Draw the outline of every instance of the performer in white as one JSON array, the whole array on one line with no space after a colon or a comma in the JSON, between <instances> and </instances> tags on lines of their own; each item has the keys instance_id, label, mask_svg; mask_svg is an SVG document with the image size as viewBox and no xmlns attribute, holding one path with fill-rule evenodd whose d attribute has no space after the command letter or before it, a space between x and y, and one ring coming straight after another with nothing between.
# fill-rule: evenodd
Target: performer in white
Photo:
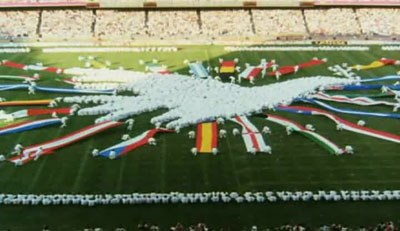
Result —
<instances>
[{"instance_id":1,"label":"performer in white","mask_svg":"<svg viewBox=\"0 0 400 231\"><path fill-rule=\"evenodd\" d=\"M92 152L92 156L94 157L98 155L99 154L99 150L97 149L93 149Z\"/></svg>"},{"instance_id":2,"label":"performer in white","mask_svg":"<svg viewBox=\"0 0 400 231\"><path fill-rule=\"evenodd\" d=\"M130 138L129 134L124 134L121 138L121 140L125 141L126 140L130 139Z\"/></svg>"},{"instance_id":3,"label":"performer in white","mask_svg":"<svg viewBox=\"0 0 400 231\"><path fill-rule=\"evenodd\" d=\"M37 161L43 153L44 150L43 147L39 147L35 153L35 156L34 161Z\"/></svg>"},{"instance_id":4,"label":"performer in white","mask_svg":"<svg viewBox=\"0 0 400 231\"><path fill-rule=\"evenodd\" d=\"M271 134L271 131L269 127L268 126L264 126L262 130L262 133L267 134Z\"/></svg>"},{"instance_id":5,"label":"performer in white","mask_svg":"<svg viewBox=\"0 0 400 231\"><path fill-rule=\"evenodd\" d=\"M67 126L68 117L62 117L61 120L61 126L59 127L64 128Z\"/></svg>"},{"instance_id":6,"label":"performer in white","mask_svg":"<svg viewBox=\"0 0 400 231\"><path fill-rule=\"evenodd\" d=\"M30 94L34 95L35 93L35 88L33 86L29 86L28 89L28 94Z\"/></svg>"},{"instance_id":7,"label":"performer in white","mask_svg":"<svg viewBox=\"0 0 400 231\"><path fill-rule=\"evenodd\" d=\"M226 130L222 129L219 131L219 138L226 138L226 132L227 134Z\"/></svg>"},{"instance_id":8,"label":"performer in white","mask_svg":"<svg viewBox=\"0 0 400 231\"><path fill-rule=\"evenodd\" d=\"M291 135L294 130L292 127L288 126L286 128L287 135Z\"/></svg>"},{"instance_id":9,"label":"performer in white","mask_svg":"<svg viewBox=\"0 0 400 231\"><path fill-rule=\"evenodd\" d=\"M191 153L195 156L196 156L198 151L197 152L197 147L196 149L195 147L191 149Z\"/></svg>"},{"instance_id":10,"label":"performer in white","mask_svg":"<svg viewBox=\"0 0 400 231\"><path fill-rule=\"evenodd\" d=\"M23 149L24 147L20 144L19 143L15 145L14 150L12 153L13 154L19 155Z\"/></svg>"},{"instance_id":11,"label":"performer in white","mask_svg":"<svg viewBox=\"0 0 400 231\"><path fill-rule=\"evenodd\" d=\"M127 130L131 131L133 127L133 125L135 121L133 118L129 118L131 119L127 119L125 122L126 125L127 123Z\"/></svg>"},{"instance_id":12,"label":"performer in white","mask_svg":"<svg viewBox=\"0 0 400 231\"><path fill-rule=\"evenodd\" d=\"M362 120L359 120L357 123L357 125L361 126L365 126L366 124L366 122Z\"/></svg>"},{"instance_id":13,"label":"performer in white","mask_svg":"<svg viewBox=\"0 0 400 231\"><path fill-rule=\"evenodd\" d=\"M348 145L346 146L345 147L345 152L349 154L354 154L354 150L352 146Z\"/></svg>"},{"instance_id":14,"label":"performer in white","mask_svg":"<svg viewBox=\"0 0 400 231\"><path fill-rule=\"evenodd\" d=\"M218 150L217 148L212 148L212 151L213 155L217 155L219 151Z\"/></svg>"},{"instance_id":15,"label":"performer in white","mask_svg":"<svg viewBox=\"0 0 400 231\"><path fill-rule=\"evenodd\" d=\"M195 132L193 131L189 131L188 134L189 139L194 139L195 137Z\"/></svg>"},{"instance_id":16,"label":"performer in white","mask_svg":"<svg viewBox=\"0 0 400 231\"><path fill-rule=\"evenodd\" d=\"M316 131L315 127L314 126L310 124L306 124L305 128L310 131Z\"/></svg>"},{"instance_id":17,"label":"performer in white","mask_svg":"<svg viewBox=\"0 0 400 231\"><path fill-rule=\"evenodd\" d=\"M239 129L235 128L234 128L232 132L234 136L236 136L240 134L240 133Z\"/></svg>"},{"instance_id":18,"label":"performer in white","mask_svg":"<svg viewBox=\"0 0 400 231\"><path fill-rule=\"evenodd\" d=\"M157 144L155 139L153 138L149 138L148 140L148 144L151 145L155 146Z\"/></svg>"}]
</instances>

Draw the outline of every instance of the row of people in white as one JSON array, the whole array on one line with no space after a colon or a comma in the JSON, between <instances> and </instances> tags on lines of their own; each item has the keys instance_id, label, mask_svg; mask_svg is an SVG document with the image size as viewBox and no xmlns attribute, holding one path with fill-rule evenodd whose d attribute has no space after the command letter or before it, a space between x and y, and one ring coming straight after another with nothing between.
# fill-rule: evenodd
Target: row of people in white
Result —
<instances>
[{"instance_id":1,"label":"row of people in white","mask_svg":"<svg viewBox=\"0 0 400 231\"><path fill-rule=\"evenodd\" d=\"M400 190L387 190L383 191L377 190L363 190L359 191L353 190L344 190L332 191L289 191L247 192L243 193L231 192L215 192L193 193L181 193L177 192L165 193L153 193L113 194L55 194L51 195L39 194L0 194L0 204L7 205L70 205L87 206L106 205L129 204L185 204L208 203L263 203L284 202L301 201L306 202L321 201L395 201L400 200Z\"/></svg>"}]
</instances>

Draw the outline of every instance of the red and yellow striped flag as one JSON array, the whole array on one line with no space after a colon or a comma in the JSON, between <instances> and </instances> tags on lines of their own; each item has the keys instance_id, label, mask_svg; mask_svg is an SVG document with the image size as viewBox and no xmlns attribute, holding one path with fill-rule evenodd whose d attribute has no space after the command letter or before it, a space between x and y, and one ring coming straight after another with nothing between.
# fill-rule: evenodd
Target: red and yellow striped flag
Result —
<instances>
[{"instance_id":1,"label":"red and yellow striped flag","mask_svg":"<svg viewBox=\"0 0 400 231\"><path fill-rule=\"evenodd\" d=\"M209 123L204 123L198 124L197 129L197 139L196 143L197 149L199 153L212 153L212 148L217 148L218 144L218 127L216 122L213 122Z\"/></svg>"}]
</instances>

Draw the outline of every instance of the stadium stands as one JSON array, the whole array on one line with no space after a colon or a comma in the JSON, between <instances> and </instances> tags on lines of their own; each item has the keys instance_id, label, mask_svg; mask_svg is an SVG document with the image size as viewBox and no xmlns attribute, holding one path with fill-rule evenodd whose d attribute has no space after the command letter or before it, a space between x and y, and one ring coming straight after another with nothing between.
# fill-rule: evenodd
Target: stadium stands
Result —
<instances>
[{"instance_id":1,"label":"stadium stands","mask_svg":"<svg viewBox=\"0 0 400 231\"><path fill-rule=\"evenodd\" d=\"M134 11L112 10L87 10L79 9L57 10L12 10L0 11L0 38L5 39L33 39L40 37L45 40L50 39L62 40L87 38L85 39L120 40L130 40L145 37L157 39L161 38L168 39L181 39L194 38L213 39L237 37L257 37L265 39L274 39L280 36L291 35L314 36L326 36L330 37L345 36L355 36L361 38L373 36L385 36L389 38L393 38L400 35L400 9L396 8L325 8L321 9L265 9L207 10L148 10Z\"/></svg>"}]
</instances>

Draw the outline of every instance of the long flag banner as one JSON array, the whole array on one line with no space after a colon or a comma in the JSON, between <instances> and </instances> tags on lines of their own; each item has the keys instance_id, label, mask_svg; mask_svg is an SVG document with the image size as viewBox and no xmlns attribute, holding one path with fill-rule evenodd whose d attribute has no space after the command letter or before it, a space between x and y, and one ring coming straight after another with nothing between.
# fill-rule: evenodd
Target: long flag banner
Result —
<instances>
[{"instance_id":1,"label":"long flag banner","mask_svg":"<svg viewBox=\"0 0 400 231\"><path fill-rule=\"evenodd\" d=\"M61 119L55 118L53 119L46 119L19 123L13 124L10 125L2 128L0 128L0 136L5 135L19 133L40 128L58 124L61 124Z\"/></svg>"},{"instance_id":2,"label":"long flag banner","mask_svg":"<svg viewBox=\"0 0 400 231\"><path fill-rule=\"evenodd\" d=\"M115 127L122 125L124 123L113 121L106 122L88 126L84 128L60 138L55 139L39 144L34 145L24 148L21 155L16 156L9 159L10 162L16 163L20 162L21 164L25 164L35 159L38 150L42 147L43 153L40 155L50 155L56 150L92 136L96 134Z\"/></svg>"},{"instance_id":3,"label":"long flag banner","mask_svg":"<svg viewBox=\"0 0 400 231\"><path fill-rule=\"evenodd\" d=\"M265 152L268 148L264 141L262 134L259 131L248 119L247 117L243 116L237 116L233 119L230 120L241 125L242 127L242 137L245 143L246 148L247 152L252 152L250 151L254 150L257 152Z\"/></svg>"},{"instance_id":4,"label":"long flag banner","mask_svg":"<svg viewBox=\"0 0 400 231\"><path fill-rule=\"evenodd\" d=\"M378 68L388 65L396 65L400 64L400 61L393 59L389 59L383 58L379 60L378 60L366 65L355 65L351 67L352 69L359 70L366 70Z\"/></svg>"},{"instance_id":5,"label":"long flag banner","mask_svg":"<svg viewBox=\"0 0 400 231\"><path fill-rule=\"evenodd\" d=\"M321 59L313 59L311 61L299 64L300 65L284 66L280 68L276 71L269 72L268 75L273 76L275 76L277 73L278 72L282 75L284 75L291 74L296 72L296 66L297 66L298 70L302 69L319 65L326 63L326 61Z\"/></svg>"},{"instance_id":6,"label":"long flag banner","mask_svg":"<svg viewBox=\"0 0 400 231\"><path fill-rule=\"evenodd\" d=\"M328 110L340 113L350 114L354 115L365 116L379 117L383 118L387 118L400 119L400 114L396 113L386 113L372 112L360 111L356 110L348 109L337 108L329 105L317 100L311 99L307 99L303 98L298 100L300 100L300 101L313 104L318 105Z\"/></svg>"},{"instance_id":7,"label":"long flag banner","mask_svg":"<svg viewBox=\"0 0 400 231\"><path fill-rule=\"evenodd\" d=\"M368 82L376 82L381 81L396 80L400 80L400 75L390 75L392 76L387 76L376 78L364 79L362 79L359 81L363 83Z\"/></svg>"},{"instance_id":8,"label":"long flag banner","mask_svg":"<svg viewBox=\"0 0 400 231\"><path fill-rule=\"evenodd\" d=\"M344 149L341 148L337 145L331 141L315 132L308 130L303 126L295 122L279 116L275 115L268 114L266 119L269 121L279 124L286 127L290 127L294 131L299 133L312 140L328 151L329 153L334 154L339 154L344 153Z\"/></svg>"},{"instance_id":9,"label":"long flag banner","mask_svg":"<svg viewBox=\"0 0 400 231\"><path fill-rule=\"evenodd\" d=\"M174 131L166 129L151 129L135 137L130 139L103 150L99 152L99 155L108 158L112 159L123 156L135 149L136 149L147 144L150 138L154 137L157 133L162 132L174 132Z\"/></svg>"},{"instance_id":10,"label":"long flag banner","mask_svg":"<svg viewBox=\"0 0 400 231\"><path fill-rule=\"evenodd\" d=\"M196 146L199 153L212 153L213 148L217 148L218 146L218 127L216 122L210 122L206 123L201 123L197 125L197 135Z\"/></svg>"},{"instance_id":11,"label":"long flag banner","mask_svg":"<svg viewBox=\"0 0 400 231\"><path fill-rule=\"evenodd\" d=\"M400 90L400 85L392 85L374 84L368 84L363 85L342 85L330 86L324 89L327 90L346 90L350 91L357 90L374 90L381 89L384 87L385 87L390 90Z\"/></svg>"},{"instance_id":12,"label":"long flag banner","mask_svg":"<svg viewBox=\"0 0 400 231\"><path fill-rule=\"evenodd\" d=\"M370 98L366 97L362 97L350 98L344 95L330 95L320 92L316 93L318 94L311 95L312 98L326 101L330 101L344 103L359 105L364 106L383 105L390 106L394 106L397 104L395 103L386 101L382 101L374 100Z\"/></svg>"},{"instance_id":13,"label":"long flag banner","mask_svg":"<svg viewBox=\"0 0 400 231\"><path fill-rule=\"evenodd\" d=\"M250 79L250 77L256 78L261 72L263 70L262 66L248 66L244 71L239 74L239 77L243 79Z\"/></svg>"},{"instance_id":14,"label":"long flag banner","mask_svg":"<svg viewBox=\"0 0 400 231\"><path fill-rule=\"evenodd\" d=\"M361 126L358 125L343 119L340 117L323 110L315 108L310 107L298 106L280 106L275 108L276 110L283 111L300 114L307 115L321 115L326 117L332 120L338 125L340 125L342 129L353 132L385 140L397 143L400 143L400 136L390 133Z\"/></svg>"},{"instance_id":15,"label":"long flag banner","mask_svg":"<svg viewBox=\"0 0 400 231\"><path fill-rule=\"evenodd\" d=\"M200 63L189 63L189 67L193 75L198 78L206 78L210 75L209 74L205 67Z\"/></svg>"},{"instance_id":16,"label":"long flag banner","mask_svg":"<svg viewBox=\"0 0 400 231\"><path fill-rule=\"evenodd\" d=\"M10 101L0 102L0 107L11 106L46 106L53 100L49 99L43 99L41 100L26 100Z\"/></svg>"},{"instance_id":17,"label":"long flag banner","mask_svg":"<svg viewBox=\"0 0 400 231\"><path fill-rule=\"evenodd\" d=\"M29 80L32 81L36 81L37 79L37 78L25 76L21 76L5 75L0 75L0 80L8 80L25 81Z\"/></svg>"},{"instance_id":18,"label":"long flag banner","mask_svg":"<svg viewBox=\"0 0 400 231\"><path fill-rule=\"evenodd\" d=\"M112 94L114 93L114 89L106 90L87 90L83 89L65 88L44 87L36 86L31 86L35 89L34 90L53 93L83 94ZM26 84L4 84L0 85L0 91L12 90L21 89L29 89L30 85Z\"/></svg>"},{"instance_id":19,"label":"long flag banner","mask_svg":"<svg viewBox=\"0 0 400 231\"><path fill-rule=\"evenodd\" d=\"M13 68L21 69L25 70L42 71L54 73L63 73L64 70L60 68L54 67L48 67L37 65L27 65L10 61L6 60L3 60L2 63L3 66L5 66Z\"/></svg>"},{"instance_id":20,"label":"long flag banner","mask_svg":"<svg viewBox=\"0 0 400 231\"><path fill-rule=\"evenodd\" d=\"M54 113L58 114L59 115L69 115L71 112L71 108L44 108L46 109L38 108L33 108L31 109L26 109L17 111L10 114L11 115L13 119L25 118L26 117L44 115L50 115Z\"/></svg>"}]
</instances>

